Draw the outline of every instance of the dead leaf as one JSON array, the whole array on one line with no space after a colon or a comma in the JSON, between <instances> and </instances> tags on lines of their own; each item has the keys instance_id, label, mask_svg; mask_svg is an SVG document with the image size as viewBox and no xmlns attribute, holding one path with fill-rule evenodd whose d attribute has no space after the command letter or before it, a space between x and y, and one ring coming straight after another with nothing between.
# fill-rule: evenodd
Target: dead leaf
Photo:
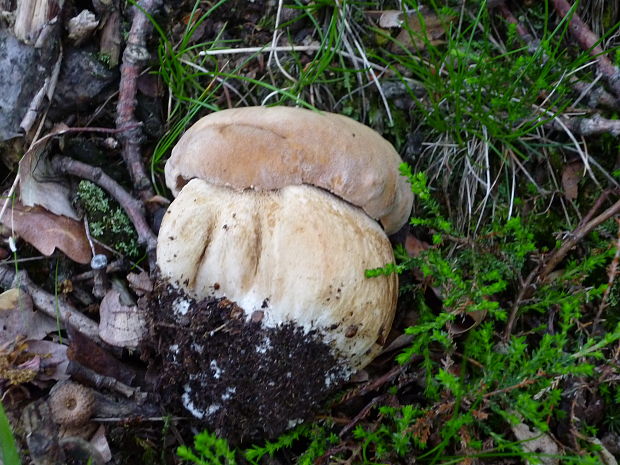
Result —
<instances>
[{"instance_id":1,"label":"dead leaf","mask_svg":"<svg viewBox=\"0 0 620 465\"><path fill-rule=\"evenodd\" d=\"M19 336L35 340L44 338L48 334L56 330L57 326L55 321L47 316L33 309L33 303L31 297L23 291L19 289L9 289L0 295L0 332L0 344L9 343L13 341Z\"/></svg>"},{"instance_id":2,"label":"dead leaf","mask_svg":"<svg viewBox=\"0 0 620 465\"><path fill-rule=\"evenodd\" d=\"M26 207L16 202L11 209L7 210L2 218L2 223L13 231L24 240L32 245L44 255L49 256L58 248L74 261L83 264L91 263L91 250L82 223L68 217L56 215L40 207Z\"/></svg>"},{"instance_id":3,"label":"dead leaf","mask_svg":"<svg viewBox=\"0 0 620 465\"><path fill-rule=\"evenodd\" d=\"M88 39L92 33L99 25L99 21L93 12L86 10L83 10L77 15L69 20L67 24L68 37L74 41L74 45L78 46Z\"/></svg>"},{"instance_id":4,"label":"dead leaf","mask_svg":"<svg viewBox=\"0 0 620 465\"><path fill-rule=\"evenodd\" d=\"M141 93L150 97L155 98L161 97L164 93L164 88L161 79L158 75L150 74L144 74L139 77L137 82L138 88Z\"/></svg>"},{"instance_id":5,"label":"dead leaf","mask_svg":"<svg viewBox=\"0 0 620 465\"><path fill-rule=\"evenodd\" d=\"M38 355L41 359L41 371L37 376L37 378L44 381L49 380L67 380L69 376L66 372L66 368L69 362L67 355L68 346L45 340L28 340L24 342L26 347L25 352Z\"/></svg>"},{"instance_id":6,"label":"dead leaf","mask_svg":"<svg viewBox=\"0 0 620 465\"><path fill-rule=\"evenodd\" d=\"M419 239L412 234L408 232L405 242L405 249L410 257L414 258L419 257L422 252L427 250L431 248L431 245L428 243Z\"/></svg>"},{"instance_id":7,"label":"dead leaf","mask_svg":"<svg viewBox=\"0 0 620 465\"><path fill-rule=\"evenodd\" d=\"M557 445L550 436L534 428L530 429L529 425L522 423L511 426L513 433L523 449L530 453L539 454L536 458L540 461L536 463L541 463L545 465L559 465L559 449ZM525 461L529 464L533 462Z\"/></svg>"},{"instance_id":8,"label":"dead leaf","mask_svg":"<svg viewBox=\"0 0 620 465\"><path fill-rule=\"evenodd\" d=\"M410 345L413 342L414 336L409 334L401 334L392 341L387 347L382 350L381 354L385 354Z\"/></svg>"},{"instance_id":9,"label":"dead leaf","mask_svg":"<svg viewBox=\"0 0 620 465\"><path fill-rule=\"evenodd\" d=\"M362 369L353 374L349 380L349 382L355 383L359 383L366 382L369 380L369 374L366 370Z\"/></svg>"},{"instance_id":10,"label":"dead leaf","mask_svg":"<svg viewBox=\"0 0 620 465\"><path fill-rule=\"evenodd\" d=\"M380 27L385 29L392 28L402 27L404 23L404 13L400 10L384 10L382 11L372 12L368 12L369 16L378 16L378 23Z\"/></svg>"},{"instance_id":11,"label":"dead leaf","mask_svg":"<svg viewBox=\"0 0 620 465\"><path fill-rule=\"evenodd\" d=\"M566 164L562 172L562 185L565 197L569 200L575 200L578 196L578 185L584 173L584 164L578 160L573 162Z\"/></svg>"},{"instance_id":12,"label":"dead leaf","mask_svg":"<svg viewBox=\"0 0 620 465\"><path fill-rule=\"evenodd\" d=\"M462 334L478 326L485 318L487 314L487 310L477 310L473 311L458 311L454 320L447 323L446 326L450 334L455 335Z\"/></svg>"},{"instance_id":13,"label":"dead leaf","mask_svg":"<svg viewBox=\"0 0 620 465\"><path fill-rule=\"evenodd\" d=\"M105 433L105 427L102 423L90 440L91 445L97 450L103 459L106 463L112 460L112 455Z\"/></svg>"},{"instance_id":14,"label":"dead leaf","mask_svg":"<svg viewBox=\"0 0 620 465\"><path fill-rule=\"evenodd\" d=\"M421 5L417 10L411 11L406 13L402 11L398 10L366 11L366 15L372 18L378 19L378 23L381 28L389 29L394 28L402 28L396 39L402 46L416 50L423 50L429 44L433 46L438 45L444 42L443 37L445 36L447 25L456 18L450 16L440 17L431 9ZM393 47L396 52L400 45Z\"/></svg>"},{"instance_id":15,"label":"dead leaf","mask_svg":"<svg viewBox=\"0 0 620 465\"><path fill-rule=\"evenodd\" d=\"M100 305L100 317L99 334L102 340L114 346L135 348L142 340L146 332L146 319L144 313L137 305L127 306L123 305L120 300L120 293L115 289L111 289L105 296Z\"/></svg>"},{"instance_id":16,"label":"dead leaf","mask_svg":"<svg viewBox=\"0 0 620 465\"><path fill-rule=\"evenodd\" d=\"M445 23L440 20L438 16L432 13L423 16L424 23L421 22L418 14L412 14L408 16L408 28L403 29L396 37L396 41L401 43L405 46L417 50L423 50L429 45L433 46L440 45L446 41L442 38L446 35Z\"/></svg>"},{"instance_id":17,"label":"dead leaf","mask_svg":"<svg viewBox=\"0 0 620 465\"><path fill-rule=\"evenodd\" d=\"M153 291L153 283L148 273L144 271L138 274L134 273L130 273L127 275L127 279L133 291L139 296L149 293Z\"/></svg>"},{"instance_id":18,"label":"dead leaf","mask_svg":"<svg viewBox=\"0 0 620 465\"><path fill-rule=\"evenodd\" d=\"M20 194L20 202L27 207L40 206L53 213L77 220L81 219L71 203L71 192L67 186L55 181L58 177L50 166L48 161L44 154L46 143L41 144L29 150L20 161L18 170ZM58 125L47 137L67 129L66 125Z\"/></svg>"},{"instance_id":19,"label":"dead leaf","mask_svg":"<svg viewBox=\"0 0 620 465\"><path fill-rule=\"evenodd\" d=\"M131 385L137 374L129 367L117 359L105 348L99 345L86 335L69 325L67 328L70 344L67 354L68 358L76 364L102 375L111 377L127 385Z\"/></svg>"}]
</instances>

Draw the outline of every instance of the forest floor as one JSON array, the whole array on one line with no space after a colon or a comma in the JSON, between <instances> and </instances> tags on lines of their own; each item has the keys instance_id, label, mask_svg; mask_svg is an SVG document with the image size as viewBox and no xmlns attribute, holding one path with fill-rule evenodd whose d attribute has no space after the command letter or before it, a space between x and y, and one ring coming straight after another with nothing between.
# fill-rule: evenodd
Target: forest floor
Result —
<instances>
[{"instance_id":1,"label":"forest floor","mask_svg":"<svg viewBox=\"0 0 620 465\"><path fill-rule=\"evenodd\" d=\"M620 450L620 5L600 0L446 1L252 0L122 2L118 0L7 0L0 2L0 132L4 198L0 213L0 311L0 462L6 465L74 463L324 464L618 464ZM369 126L391 142L406 164L400 167L415 196L409 223L390 238L397 262L367 272L369 280L399 274L400 292L393 326L378 357L333 391L300 410L305 422L279 417L263 437L234 432L234 417L225 428L194 419L188 411L165 401L172 385L180 395L186 366L161 374L162 340L171 351L175 331L158 330L179 300L159 283L155 254L159 226L172 197L164 181L164 165L181 134L200 117L224 109L261 105L295 106L343 114ZM227 318L239 307L226 300L191 303L206 312L193 321L218 334L207 351L237 350L225 339L245 326ZM296 369L293 385L302 390L314 381L308 370L324 371L332 359L313 338L309 343L293 330L272 337L279 349L306 351L308 364ZM257 402L265 403L270 391L256 394ZM238 344L254 339L247 332ZM178 341L196 342L185 334Z\"/></svg>"}]
</instances>

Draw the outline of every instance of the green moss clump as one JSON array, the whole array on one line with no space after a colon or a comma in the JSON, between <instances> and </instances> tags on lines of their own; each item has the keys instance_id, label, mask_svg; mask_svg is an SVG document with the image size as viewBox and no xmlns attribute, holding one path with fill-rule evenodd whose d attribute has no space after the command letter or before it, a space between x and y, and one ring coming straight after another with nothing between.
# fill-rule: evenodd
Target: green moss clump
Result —
<instances>
[{"instance_id":1,"label":"green moss clump","mask_svg":"<svg viewBox=\"0 0 620 465\"><path fill-rule=\"evenodd\" d=\"M112 247L119 252L131 258L137 258L140 254L137 234L129 219L117 203L109 198L103 190L90 181L81 181L78 186L76 200L87 216L91 235L96 239Z\"/></svg>"}]
</instances>

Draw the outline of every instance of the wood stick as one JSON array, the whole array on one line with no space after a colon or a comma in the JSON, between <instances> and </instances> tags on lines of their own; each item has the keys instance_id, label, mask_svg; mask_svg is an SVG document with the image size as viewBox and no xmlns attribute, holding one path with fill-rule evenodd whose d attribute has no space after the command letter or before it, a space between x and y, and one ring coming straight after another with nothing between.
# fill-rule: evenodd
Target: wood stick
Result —
<instances>
[{"instance_id":1,"label":"wood stick","mask_svg":"<svg viewBox=\"0 0 620 465\"><path fill-rule=\"evenodd\" d=\"M606 79L611 89L617 97L620 97L620 69L613 64L600 44L600 38L593 32L589 28L577 13L573 12L570 18L569 27L570 32L577 41L582 49L588 51L590 55L596 59L599 71ZM564 18L568 15L572 7L566 0L552 0L555 9L560 16Z\"/></svg>"},{"instance_id":2,"label":"wood stick","mask_svg":"<svg viewBox=\"0 0 620 465\"><path fill-rule=\"evenodd\" d=\"M139 7L133 7L133 19L122 60L116 123L118 128L125 128L135 125L136 121L135 116L137 85L137 80L149 56L146 46L146 37L152 28L150 21L146 14L152 15L160 6L162 0L144 0L139 3ZM141 128L133 126L133 129L124 130L121 134L120 139L122 146L122 156L129 172L133 184L143 202L152 197L154 193L142 161L141 150L142 133Z\"/></svg>"},{"instance_id":3,"label":"wood stick","mask_svg":"<svg viewBox=\"0 0 620 465\"><path fill-rule=\"evenodd\" d=\"M58 318L68 325L71 325L95 341L100 343L98 324L94 321L84 315L72 306L55 296L48 293L33 283L24 270L17 273L11 267L4 265L0 265L0 285L6 288L10 288L18 286L30 295L35 306L49 316L54 319Z\"/></svg>"},{"instance_id":4,"label":"wood stick","mask_svg":"<svg viewBox=\"0 0 620 465\"><path fill-rule=\"evenodd\" d=\"M62 156L57 156L52 161L54 168L60 172L70 174L93 182L101 187L113 197L121 206L128 216L135 228L138 235L139 243L146 247L149 258L150 265L154 270L155 262L155 251L157 243L157 239L147 222L144 215L142 203L137 200L128 193L123 187L110 177L104 173L101 168L91 166L68 157Z\"/></svg>"},{"instance_id":5,"label":"wood stick","mask_svg":"<svg viewBox=\"0 0 620 465\"><path fill-rule=\"evenodd\" d=\"M512 307L504 332L503 337L504 341L508 340L515 324L520 303L531 296L537 284L545 284L550 274L565 257L571 249L575 246L588 234L595 228L605 221L614 216L620 214L620 199L610 207L594 218L583 222L570 234L569 239L564 242L561 246L550 253L544 261L540 263L530 273L527 277ZM597 201L585 218L592 218L595 212L602 204L602 202ZM601 195L606 197L610 194L606 191Z\"/></svg>"}]
</instances>

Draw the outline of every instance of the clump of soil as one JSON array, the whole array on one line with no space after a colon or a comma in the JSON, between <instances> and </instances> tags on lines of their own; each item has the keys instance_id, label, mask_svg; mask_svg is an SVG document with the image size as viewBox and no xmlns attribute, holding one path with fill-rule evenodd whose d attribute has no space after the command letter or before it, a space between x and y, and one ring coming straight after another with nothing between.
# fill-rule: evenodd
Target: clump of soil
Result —
<instances>
[{"instance_id":1,"label":"clump of soil","mask_svg":"<svg viewBox=\"0 0 620 465\"><path fill-rule=\"evenodd\" d=\"M161 283L151 301L150 315L154 357L150 362L150 370L158 375L157 394L171 412L186 416L188 411L206 427L233 442L252 441L274 437L297 424L310 418L326 398L348 378L350 370L345 362L337 359L317 331L308 332L290 322L273 328L262 325L262 310L248 315L230 300L212 298L196 301L180 290Z\"/></svg>"}]
</instances>

